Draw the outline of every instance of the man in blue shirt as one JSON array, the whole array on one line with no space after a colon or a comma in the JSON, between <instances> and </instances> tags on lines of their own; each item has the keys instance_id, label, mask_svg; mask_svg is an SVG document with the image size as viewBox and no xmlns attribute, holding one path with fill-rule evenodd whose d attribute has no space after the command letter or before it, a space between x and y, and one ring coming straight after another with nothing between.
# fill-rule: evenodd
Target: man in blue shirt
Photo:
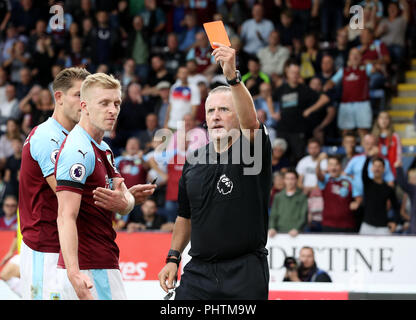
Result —
<instances>
[{"instance_id":1,"label":"man in blue shirt","mask_svg":"<svg viewBox=\"0 0 416 320\"><path fill-rule=\"evenodd\" d=\"M364 194L363 193L363 189L362 172L366 159L369 154L370 150L376 147L376 139L372 134L368 134L364 136L362 143L362 147L364 148L364 153L353 157L347 165L344 171L345 173L353 178L354 183L357 187L360 195ZM392 186L394 185L394 176L390 167L388 160L384 159L385 164L384 181L388 184ZM372 166L371 162L368 169L368 174L371 179L373 178L373 174L371 170Z\"/></svg>"}]
</instances>

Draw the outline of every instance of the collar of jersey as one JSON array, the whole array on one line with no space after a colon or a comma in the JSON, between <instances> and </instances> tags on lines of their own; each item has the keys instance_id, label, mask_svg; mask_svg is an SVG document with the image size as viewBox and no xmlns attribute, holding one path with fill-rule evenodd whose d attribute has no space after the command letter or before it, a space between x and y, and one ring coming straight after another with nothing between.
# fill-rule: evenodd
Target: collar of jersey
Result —
<instances>
[{"instance_id":1,"label":"collar of jersey","mask_svg":"<svg viewBox=\"0 0 416 320\"><path fill-rule=\"evenodd\" d=\"M76 128L82 132L85 136L87 136L90 141L95 144L96 147L103 151L106 151L108 149L106 145L103 144L103 140L100 145L89 135L87 131L78 124L77 124L74 129Z\"/></svg>"},{"instance_id":2,"label":"collar of jersey","mask_svg":"<svg viewBox=\"0 0 416 320\"><path fill-rule=\"evenodd\" d=\"M50 121L61 130L62 130L67 136L69 132L55 119L53 117L49 117L48 121L49 120Z\"/></svg>"}]
</instances>

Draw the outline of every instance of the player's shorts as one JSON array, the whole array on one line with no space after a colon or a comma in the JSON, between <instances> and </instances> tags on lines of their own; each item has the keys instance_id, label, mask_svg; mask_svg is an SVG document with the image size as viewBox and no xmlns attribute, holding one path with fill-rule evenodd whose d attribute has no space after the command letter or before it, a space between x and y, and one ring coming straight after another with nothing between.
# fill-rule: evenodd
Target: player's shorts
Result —
<instances>
[{"instance_id":1,"label":"player's shorts","mask_svg":"<svg viewBox=\"0 0 416 320\"><path fill-rule=\"evenodd\" d=\"M57 281L57 264L59 256L59 253L52 253L40 252L30 249L22 240L20 258L21 260L20 267L22 298L26 300L59 300L61 297L59 289L59 284Z\"/></svg>"},{"instance_id":2,"label":"player's shorts","mask_svg":"<svg viewBox=\"0 0 416 320\"><path fill-rule=\"evenodd\" d=\"M360 102L356 102L340 103L338 114L338 127L343 130L362 129L367 129L371 128L372 124L372 109L369 101L364 101Z\"/></svg>"},{"instance_id":3,"label":"player's shorts","mask_svg":"<svg viewBox=\"0 0 416 320\"><path fill-rule=\"evenodd\" d=\"M88 276L92 280L93 286L90 291L95 300L126 300L127 298L122 280L121 274L119 269L91 269L89 270L81 270L81 272ZM61 286L62 299L65 300L80 300L79 299L67 275L67 270L58 268L58 280Z\"/></svg>"}]
</instances>

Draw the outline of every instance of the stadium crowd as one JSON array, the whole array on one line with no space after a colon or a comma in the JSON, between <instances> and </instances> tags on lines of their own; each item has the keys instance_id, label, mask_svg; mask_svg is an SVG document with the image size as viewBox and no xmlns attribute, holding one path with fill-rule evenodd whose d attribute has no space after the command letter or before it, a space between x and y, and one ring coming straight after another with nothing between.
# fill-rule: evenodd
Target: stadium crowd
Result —
<instances>
[{"instance_id":1,"label":"stadium crowd","mask_svg":"<svg viewBox=\"0 0 416 320\"><path fill-rule=\"evenodd\" d=\"M16 228L16 223L4 206L16 204L22 144L31 130L52 115L55 106L50 82L64 68L74 66L83 67L92 72L112 73L123 84L123 100L116 128L104 138L115 153L117 167L124 178L127 187L156 180L158 187L153 197L124 218L115 216L114 228L130 232L145 230L171 231L176 216L178 184L182 171L181 159L189 152L207 144L204 102L210 90L227 82L211 55L212 49L202 26L205 21L222 20L237 55L237 67L241 72L243 81L252 95L259 119L268 129L272 143L273 186L270 197L270 236L283 232L295 236L301 232L416 233L416 169L409 169L408 177L401 164L402 148L399 135L393 130L392 120L386 111L389 98L396 94L396 88L416 51L416 1L348 0L263 0L170 0L76 0L70 1L0 0L0 199L3 207L0 228ZM362 29L351 28L350 6L362 5L364 17ZM55 4L63 8L64 28L56 28L50 8ZM158 148L162 143L155 133L164 128L173 132L164 153ZM185 132L188 142L181 143ZM334 153L328 146L336 146Z\"/></svg>"}]
</instances>

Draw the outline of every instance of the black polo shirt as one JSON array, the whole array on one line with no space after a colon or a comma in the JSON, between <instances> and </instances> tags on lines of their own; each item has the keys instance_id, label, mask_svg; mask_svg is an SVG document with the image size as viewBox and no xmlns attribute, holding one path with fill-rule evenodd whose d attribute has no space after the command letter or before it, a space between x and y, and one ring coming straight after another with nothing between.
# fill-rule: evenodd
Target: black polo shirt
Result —
<instances>
[{"instance_id":1,"label":"black polo shirt","mask_svg":"<svg viewBox=\"0 0 416 320\"><path fill-rule=\"evenodd\" d=\"M197 150L194 154L199 159L197 164L188 157L184 166L179 185L178 201L179 203L178 216L191 220L192 231L190 255L208 262L235 258L255 251L265 247L267 241L268 221L268 204L272 182L271 157L271 145L268 133L264 126L260 124L260 129L255 139L251 144L240 131L240 136L227 151L220 154L215 152L212 141L206 146ZM254 175L244 171L249 168L253 169L253 162L247 161L247 155L242 155L249 148L251 156L258 159L254 164L257 169L259 173ZM238 162L238 158L244 160Z\"/></svg>"},{"instance_id":2,"label":"black polo shirt","mask_svg":"<svg viewBox=\"0 0 416 320\"><path fill-rule=\"evenodd\" d=\"M306 120L303 116L303 112L310 107L319 99L320 95L319 93L311 89L304 84L300 84L293 88L288 83L284 83L273 92L273 101L278 102L279 104L281 118L278 123L278 132L295 133L305 133L306 129Z\"/></svg>"}]
</instances>

